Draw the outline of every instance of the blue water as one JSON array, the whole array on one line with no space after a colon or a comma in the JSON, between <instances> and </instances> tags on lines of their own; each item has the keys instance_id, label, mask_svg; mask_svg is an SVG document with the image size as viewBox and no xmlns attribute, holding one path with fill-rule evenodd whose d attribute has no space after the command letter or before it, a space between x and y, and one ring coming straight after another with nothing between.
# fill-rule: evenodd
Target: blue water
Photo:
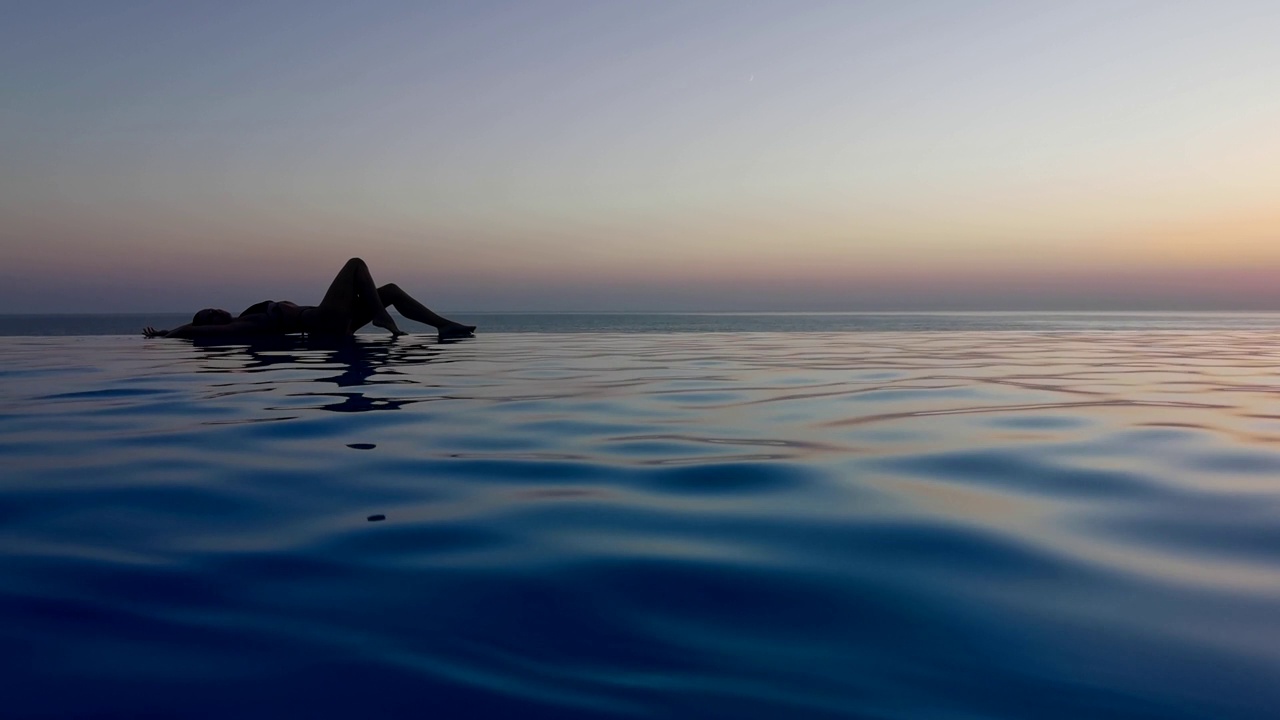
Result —
<instances>
[{"instance_id":1,"label":"blue water","mask_svg":"<svg viewBox=\"0 0 1280 720\"><path fill-rule=\"evenodd\" d=\"M1256 316L1230 316L1211 331L1159 317L1143 328L1031 331L491 333L446 345L425 334L390 341L372 334L348 344L199 347L183 341L104 336L6 337L0 347L0 717L402 717L879 718L1268 718L1280 704L1280 341Z\"/></svg>"}]
</instances>

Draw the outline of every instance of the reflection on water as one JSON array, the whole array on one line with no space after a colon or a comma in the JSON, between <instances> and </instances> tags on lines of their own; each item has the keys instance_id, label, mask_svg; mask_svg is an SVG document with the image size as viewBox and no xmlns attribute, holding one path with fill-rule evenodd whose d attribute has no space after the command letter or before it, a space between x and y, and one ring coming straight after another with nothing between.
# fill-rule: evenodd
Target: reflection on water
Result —
<instances>
[{"instance_id":1,"label":"reflection on water","mask_svg":"<svg viewBox=\"0 0 1280 720\"><path fill-rule=\"evenodd\" d=\"M357 388L367 385L379 385L414 382L396 368L403 366L416 366L438 360L450 343L429 344L415 339L388 339L376 341L346 339L330 340L284 337L260 340L250 344L212 344L195 347L205 353L205 369L212 372L222 372L230 366L246 372L260 372L271 368L288 369L333 368L341 371L335 375L310 379L318 388L331 383L339 388ZM376 410L396 410L413 403L413 399L370 398L363 392L354 390L345 392L308 392L299 395L335 398L339 401L314 406L319 409L341 412L360 412ZM232 388L238 383L227 383Z\"/></svg>"},{"instance_id":2,"label":"reflection on water","mask_svg":"<svg viewBox=\"0 0 1280 720\"><path fill-rule=\"evenodd\" d=\"M5 717L86 716L282 717L344 714L458 717L1269 717L1280 700L1280 354L1268 332L718 333L667 335L489 335L449 346L414 337L319 345L293 341L218 347L118 338L10 338L0 345L0 554L1 676L24 693L6 698Z\"/></svg>"}]
</instances>

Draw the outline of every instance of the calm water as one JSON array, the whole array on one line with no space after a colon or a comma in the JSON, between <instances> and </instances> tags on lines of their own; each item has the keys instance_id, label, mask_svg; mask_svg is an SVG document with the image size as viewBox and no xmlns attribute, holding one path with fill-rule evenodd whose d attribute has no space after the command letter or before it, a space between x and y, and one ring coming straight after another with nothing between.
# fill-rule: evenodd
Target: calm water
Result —
<instances>
[{"instance_id":1,"label":"calm water","mask_svg":"<svg viewBox=\"0 0 1280 720\"><path fill-rule=\"evenodd\" d=\"M1280 697L1280 340L1254 317L1208 331L1192 327L1070 331L486 334L454 345L415 335L392 342L371 335L345 346L210 347L129 337L8 337L0 341L0 717L469 717L1274 718Z\"/></svg>"},{"instance_id":2,"label":"calm water","mask_svg":"<svg viewBox=\"0 0 1280 720\"><path fill-rule=\"evenodd\" d=\"M1280 330L1280 313L1068 313L1058 312L848 313L569 313L449 312L445 314L481 327L483 333L624 333L767 332L1005 331L1126 330ZM192 313L43 315L0 315L0 336L138 335L142 327L172 328L190 321ZM430 331L426 326L400 318L399 323L407 330ZM369 327L367 333L375 335L381 331Z\"/></svg>"}]
</instances>

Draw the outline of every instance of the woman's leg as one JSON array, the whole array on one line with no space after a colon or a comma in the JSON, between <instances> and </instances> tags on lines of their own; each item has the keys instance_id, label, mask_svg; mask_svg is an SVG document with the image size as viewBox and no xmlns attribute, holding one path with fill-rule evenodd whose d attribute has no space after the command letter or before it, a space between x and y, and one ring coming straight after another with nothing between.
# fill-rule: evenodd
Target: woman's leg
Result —
<instances>
[{"instance_id":1,"label":"woman's leg","mask_svg":"<svg viewBox=\"0 0 1280 720\"><path fill-rule=\"evenodd\" d=\"M326 314L337 319L346 326L346 332L351 333L368 322L397 334L403 334L386 310L366 264L361 258L352 258L343 267L334 279L319 306Z\"/></svg>"},{"instance_id":2,"label":"woman's leg","mask_svg":"<svg viewBox=\"0 0 1280 720\"><path fill-rule=\"evenodd\" d=\"M391 283L376 288L382 307L394 306L397 311L406 318L432 326L443 333L469 334L475 330L475 326L464 325L448 319L438 314L426 307L395 284ZM353 330L372 320L373 316L365 312L357 312L353 320Z\"/></svg>"}]
</instances>

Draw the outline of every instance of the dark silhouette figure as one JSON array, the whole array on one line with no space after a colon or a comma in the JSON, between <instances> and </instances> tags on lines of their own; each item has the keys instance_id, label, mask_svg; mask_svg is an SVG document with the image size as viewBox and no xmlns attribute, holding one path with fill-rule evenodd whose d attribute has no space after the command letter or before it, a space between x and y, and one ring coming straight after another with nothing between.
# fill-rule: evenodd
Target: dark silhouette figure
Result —
<instances>
[{"instance_id":1,"label":"dark silhouette figure","mask_svg":"<svg viewBox=\"0 0 1280 720\"><path fill-rule=\"evenodd\" d=\"M348 336L368 323L387 330L395 336L404 334L385 308L393 305L404 317L436 327L442 340L473 336L475 326L461 324L443 317L427 308L395 284L376 286L365 262L359 258L352 258L341 268L318 306L300 306L290 302L265 301L251 306L234 318L227 310L207 308L197 312L190 323L171 330L158 330L149 326L143 329L144 336L206 339L252 337L305 333L313 336L336 337Z\"/></svg>"}]
</instances>

